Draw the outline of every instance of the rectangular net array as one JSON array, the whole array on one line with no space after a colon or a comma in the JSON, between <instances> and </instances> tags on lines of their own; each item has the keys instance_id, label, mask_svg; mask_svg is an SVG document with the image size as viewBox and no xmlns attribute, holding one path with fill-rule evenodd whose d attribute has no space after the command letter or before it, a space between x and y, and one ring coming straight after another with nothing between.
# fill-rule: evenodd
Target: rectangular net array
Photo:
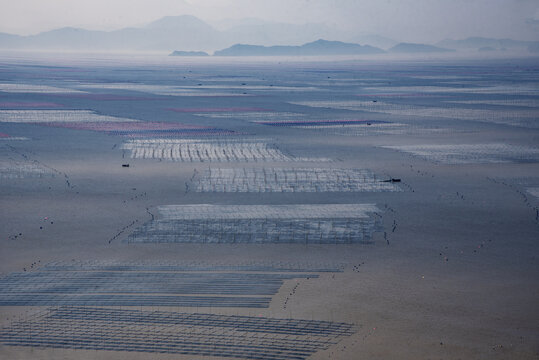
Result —
<instances>
[{"instance_id":1,"label":"rectangular net array","mask_svg":"<svg viewBox=\"0 0 539 360\"><path fill-rule=\"evenodd\" d=\"M10 134L0 132L0 142L5 141L20 141L29 140L29 138L25 137L20 137L14 136L8 135Z\"/></svg>"},{"instance_id":2,"label":"rectangular net array","mask_svg":"<svg viewBox=\"0 0 539 360\"><path fill-rule=\"evenodd\" d=\"M402 190L395 184L390 182L387 177L382 178L367 169L338 169L316 168L208 168L201 174L195 173L193 180L193 189L197 192L394 192Z\"/></svg>"},{"instance_id":3,"label":"rectangular net array","mask_svg":"<svg viewBox=\"0 0 539 360\"><path fill-rule=\"evenodd\" d=\"M326 134L330 134L342 136L364 136L387 135L418 135L441 134L446 134L468 132L474 132L474 130L451 128L438 125L437 123L428 124L390 123L380 123L372 123L366 126L354 126L332 127L310 127L307 129L322 131Z\"/></svg>"},{"instance_id":4,"label":"rectangular net array","mask_svg":"<svg viewBox=\"0 0 539 360\"><path fill-rule=\"evenodd\" d=\"M426 94L434 94L438 93L443 94L480 94L519 95L536 95L539 93L539 89L532 84L513 83L515 84L492 85L478 86L458 87L447 85L438 86L434 85L420 86L389 86L367 87L362 90L368 90L389 92L408 93L412 92Z\"/></svg>"},{"instance_id":5,"label":"rectangular net array","mask_svg":"<svg viewBox=\"0 0 539 360\"><path fill-rule=\"evenodd\" d=\"M294 161L295 158L284 154L275 146L262 141L250 141L246 140L236 141L223 141L176 139L148 139L146 140L132 140L125 143L122 148L131 151L131 157L139 159L162 159L183 162L229 162L242 161L246 162L255 161Z\"/></svg>"},{"instance_id":6,"label":"rectangular net array","mask_svg":"<svg viewBox=\"0 0 539 360\"><path fill-rule=\"evenodd\" d=\"M291 128L312 130L322 132L326 135L351 136L395 135L431 134L436 133L462 132L462 130L444 127L434 124L409 124L384 121L370 120L333 119L327 120L314 119L304 120L293 120L277 119L273 120L251 120L252 122L263 125L284 128Z\"/></svg>"},{"instance_id":7,"label":"rectangular net array","mask_svg":"<svg viewBox=\"0 0 539 360\"><path fill-rule=\"evenodd\" d=\"M245 91L277 90L298 91L313 90L304 86L300 88L296 87L252 85L207 85L185 86L155 84L133 83L87 83L76 85L80 88L85 89L114 90L119 90L134 91L163 96L207 97L220 97L253 96Z\"/></svg>"},{"instance_id":8,"label":"rectangular net array","mask_svg":"<svg viewBox=\"0 0 539 360\"><path fill-rule=\"evenodd\" d=\"M273 295L277 293L285 280L310 277L315 279L319 275L292 273L285 274L275 273L265 273L188 272L184 273L174 272L103 271L39 271L35 272L15 272L0 278L0 294L4 295L9 294L198 294L241 295Z\"/></svg>"},{"instance_id":9,"label":"rectangular net array","mask_svg":"<svg viewBox=\"0 0 539 360\"><path fill-rule=\"evenodd\" d=\"M59 127L80 130L87 130L101 132L116 136L121 136L133 138L164 137L180 137L203 136L218 136L239 134L234 131L217 128L178 123L150 122L134 121L128 122L110 121L102 121L98 122L54 122L44 123L43 125L54 127Z\"/></svg>"},{"instance_id":10,"label":"rectangular net array","mask_svg":"<svg viewBox=\"0 0 539 360\"><path fill-rule=\"evenodd\" d=\"M51 169L45 167L37 163L27 162L21 162L9 160L0 160L0 179L14 179L37 178L49 178L55 176L55 172Z\"/></svg>"},{"instance_id":11,"label":"rectangular net array","mask_svg":"<svg viewBox=\"0 0 539 360\"><path fill-rule=\"evenodd\" d=\"M426 98L440 98L445 96L442 94L430 94L418 92L395 92L385 93L375 92L366 93L356 94L355 96L359 98L363 98L378 99L382 98L393 99L405 99Z\"/></svg>"},{"instance_id":12,"label":"rectangular net array","mask_svg":"<svg viewBox=\"0 0 539 360\"><path fill-rule=\"evenodd\" d=\"M148 306L171 307L227 307L250 308L268 308L272 297L224 296L189 296L167 295L152 295L138 294L134 295L114 294L12 294L0 293L0 306L52 306L63 305L86 306Z\"/></svg>"},{"instance_id":13,"label":"rectangular net array","mask_svg":"<svg viewBox=\"0 0 539 360\"><path fill-rule=\"evenodd\" d=\"M195 205L162 205L157 208L163 220L195 220L218 219L280 219L318 219L333 218L337 219L342 218L346 219L365 218L369 218L371 213L379 212L378 207L374 204L317 204L271 205L220 205L199 204Z\"/></svg>"},{"instance_id":14,"label":"rectangular net array","mask_svg":"<svg viewBox=\"0 0 539 360\"><path fill-rule=\"evenodd\" d=\"M15 123L30 123L59 128L65 128L77 130L85 130L103 132L110 135L134 138L177 137L220 136L229 135L237 135L235 131L211 127L178 123L154 122L145 122L133 119L102 115L89 110L0 110L0 122Z\"/></svg>"},{"instance_id":15,"label":"rectangular net array","mask_svg":"<svg viewBox=\"0 0 539 360\"><path fill-rule=\"evenodd\" d=\"M218 119L232 119L247 120L252 122L265 121L292 121L297 120L308 115L300 113L284 112L280 112L266 111L264 112L222 112L194 113L194 115L204 117Z\"/></svg>"},{"instance_id":16,"label":"rectangular net array","mask_svg":"<svg viewBox=\"0 0 539 360\"><path fill-rule=\"evenodd\" d=\"M288 359L305 359L318 351L326 349L358 331L353 324L322 321L242 316L236 316L156 311L126 310L104 308L63 306L56 308L52 308L13 322L0 330L0 341L3 345L75 349L125 351L155 353L181 354L199 356L212 356L267 360Z\"/></svg>"},{"instance_id":17,"label":"rectangular net array","mask_svg":"<svg viewBox=\"0 0 539 360\"><path fill-rule=\"evenodd\" d=\"M281 120L277 121L252 121L255 123L268 126L277 127L309 128L353 128L358 127L369 126L373 124L388 124L388 121L365 120L361 119L345 119L317 120L312 120L307 120L285 121Z\"/></svg>"},{"instance_id":18,"label":"rectangular net array","mask_svg":"<svg viewBox=\"0 0 539 360\"><path fill-rule=\"evenodd\" d=\"M539 110L523 110L505 109L501 110L487 109L475 109L452 107L424 107L416 106L409 109L397 109L380 111L388 114L419 117L432 118L444 118L484 122L507 125L517 126L535 129L539 128L538 122L536 121L539 116Z\"/></svg>"},{"instance_id":19,"label":"rectangular net array","mask_svg":"<svg viewBox=\"0 0 539 360\"><path fill-rule=\"evenodd\" d=\"M503 106L520 107L524 107L539 108L539 99L483 99L479 100L460 100L446 101L444 102L457 104L478 105L488 105Z\"/></svg>"},{"instance_id":20,"label":"rectangular net array","mask_svg":"<svg viewBox=\"0 0 539 360\"><path fill-rule=\"evenodd\" d=\"M203 261L168 261L150 262L146 261L126 262L122 262L111 260L91 260L87 261L59 261L48 263L41 267L39 271L144 271L148 272L153 271L234 271L257 272L314 272L318 273L323 272L342 272L345 265L344 263L313 263L293 262L271 261L251 261L231 264L227 263L211 263Z\"/></svg>"},{"instance_id":21,"label":"rectangular net array","mask_svg":"<svg viewBox=\"0 0 539 360\"><path fill-rule=\"evenodd\" d=\"M129 242L174 243L323 243L332 244L355 243L370 243L373 232L382 231L381 216L377 207L372 204L319 204L315 205L171 205L158 207L162 218L150 221L135 230L125 241Z\"/></svg>"},{"instance_id":22,"label":"rectangular net array","mask_svg":"<svg viewBox=\"0 0 539 360\"><path fill-rule=\"evenodd\" d=\"M255 107L202 107L200 108L167 108L167 110L180 113L235 113L258 112L263 111L261 112L270 111L267 109Z\"/></svg>"},{"instance_id":23,"label":"rectangular net array","mask_svg":"<svg viewBox=\"0 0 539 360\"><path fill-rule=\"evenodd\" d=\"M98 114L93 111L87 110L0 110L0 122L15 123L67 123L112 122L136 122L139 120L104 115Z\"/></svg>"},{"instance_id":24,"label":"rectangular net array","mask_svg":"<svg viewBox=\"0 0 539 360\"><path fill-rule=\"evenodd\" d=\"M241 307L268 308L272 296L276 294L287 280L320 277L315 272L343 271L344 265L268 263L227 264L223 265L200 262L181 263L175 262L154 262L88 261L80 262L70 261L50 263L37 270L26 272L16 272L0 277L0 306L53 306L57 305L94 306L158 306L211 307Z\"/></svg>"},{"instance_id":25,"label":"rectangular net array","mask_svg":"<svg viewBox=\"0 0 539 360\"><path fill-rule=\"evenodd\" d=\"M35 108L33 109L54 108L62 108L63 105L55 103L50 102L36 101L0 101L0 108L5 109L30 109Z\"/></svg>"},{"instance_id":26,"label":"rectangular net array","mask_svg":"<svg viewBox=\"0 0 539 360\"><path fill-rule=\"evenodd\" d=\"M520 163L535 162L539 161L539 148L536 148L498 143L491 143L487 144L471 144L449 145L437 145L439 144L426 145L381 146L382 147L408 153L437 163L454 164L496 163Z\"/></svg>"},{"instance_id":27,"label":"rectangular net array","mask_svg":"<svg viewBox=\"0 0 539 360\"><path fill-rule=\"evenodd\" d=\"M186 86L178 86L178 88L191 89L223 89L240 90L263 91L272 90L289 92L294 91L302 92L307 91L317 91L320 89L315 87L309 86L295 86L273 85L255 84L251 85L245 84L240 85L236 84L207 84L209 85Z\"/></svg>"},{"instance_id":28,"label":"rectangular net array","mask_svg":"<svg viewBox=\"0 0 539 360\"><path fill-rule=\"evenodd\" d=\"M85 93L82 91L68 88L64 88L52 86L44 85L27 84L21 83L0 83L0 92L19 93L36 93L47 94L70 93Z\"/></svg>"},{"instance_id":29,"label":"rectangular net array","mask_svg":"<svg viewBox=\"0 0 539 360\"><path fill-rule=\"evenodd\" d=\"M539 110L530 108L528 109L494 109L466 108L456 103L447 103L447 107L437 107L416 105L391 103L379 101L366 101L353 100L349 101L319 101L291 102L291 104L299 105L318 108L324 108L344 110L359 111L378 112L395 115L432 118L445 118L485 122L510 125L521 126L531 128L537 128L539 125L536 120L539 116Z\"/></svg>"},{"instance_id":30,"label":"rectangular net array","mask_svg":"<svg viewBox=\"0 0 539 360\"><path fill-rule=\"evenodd\" d=\"M157 85L137 83L95 83L89 84L78 84L78 87L85 89L114 90L123 90L140 92L163 96L176 96L199 97L222 97L245 96L251 96L240 92L211 92L195 88L182 88L177 86L165 85Z\"/></svg>"},{"instance_id":31,"label":"rectangular net array","mask_svg":"<svg viewBox=\"0 0 539 360\"><path fill-rule=\"evenodd\" d=\"M393 104L379 101L349 100L319 100L317 101L312 101L290 102L290 104L317 108L323 108L343 110L378 112L382 112L396 110L405 110L414 108L414 105L400 104Z\"/></svg>"}]
</instances>

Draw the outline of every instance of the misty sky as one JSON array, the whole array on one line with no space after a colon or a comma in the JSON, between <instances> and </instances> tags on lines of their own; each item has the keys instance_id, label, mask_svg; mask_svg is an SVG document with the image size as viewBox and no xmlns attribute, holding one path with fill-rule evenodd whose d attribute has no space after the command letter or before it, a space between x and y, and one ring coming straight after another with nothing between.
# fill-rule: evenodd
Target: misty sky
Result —
<instances>
[{"instance_id":1,"label":"misty sky","mask_svg":"<svg viewBox=\"0 0 539 360\"><path fill-rule=\"evenodd\" d=\"M0 32L27 35L66 26L71 26L97 30L111 30L129 26L140 26L164 16L190 14L209 22L223 19L258 18L263 20L292 23L322 23L355 33L376 34L391 37L400 41L434 42L446 38L462 38L470 36L505 37L527 40L539 40L539 1L535 0L45 0L44 0L0 0Z\"/></svg>"}]
</instances>

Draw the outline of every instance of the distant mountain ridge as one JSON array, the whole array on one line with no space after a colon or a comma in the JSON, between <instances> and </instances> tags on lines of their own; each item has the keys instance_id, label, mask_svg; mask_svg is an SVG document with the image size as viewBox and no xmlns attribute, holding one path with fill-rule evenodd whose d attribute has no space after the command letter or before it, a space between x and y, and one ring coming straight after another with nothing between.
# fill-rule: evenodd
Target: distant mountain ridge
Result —
<instances>
[{"instance_id":1,"label":"distant mountain ridge","mask_svg":"<svg viewBox=\"0 0 539 360\"><path fill-rule=\"evenodd\" d=\"M232 44L226 40L222 33L196 17L188 15L163 17L143 27L133 28L125 28L113 31L98 31L67 27L28 36L20 36L5 34L0 34L0 48L7 49L37 49L60 50L104 50L123 51L127 50L148 51L168 51L179 48L191 50L211 50Z\"/></svg>"},{"instance_id":2,"label":"distant mountain ridge","mask_svg":"<svg viewBox=\"0 0 539 360\"><path fill-rule=\"evenodd\" d=\"M174 49L181 49L185 51L212 51L225 48L237 43L273 44L277 43L294 44L307 42L328 35L338 38L342 33L321 24L306 24L264 23L250 22L223 30L218 30L205 22L191 15L164 17L142 27L132 27L111 31L98 31L67 27L40 33L36 35L22 36L0 33L0 49L75 50L136 51L170 51Z\"/></svg>"},{"instance_id":3,"label":"distant mountain ridge","mask_svg":"<svg viewBox=\"0 0 539 360\"><path fill-rule=\"evenodd\" d=\"M253 19L229 21L225 28L218 29L192 15L166 16L142 27L130 27L112 31L98 31L67 27L44 32L35 35L23 36L0 33L0 49L20 50L24 49L57 51L142 51L169 52L175 49L180 49L187 52L198 51L212 52L220 48L219 55L225 56L227 52L292 55L329 54L329 48L341 54L363 54L379 52L387 48L393 53L418 53L439 52L438 48L464 50L494 49L493 51L510 49L535 53L539 52L539 41L525 41L476 37L458 40L446 39L434 45L401 43L385 37L373 34L369 35L340 30L323 24L291 24L270 22ZM322 38L338 39L342 41L330 43L318 43L313 40ZM241 45L239 44L257 44L261 45ZM274 44L284 44L280 46L271 46Z\"/></svg>"},{"instance_id":4,"label":"distant mountain ridge","mask_svg":"<svg viewBox=\"0 0 539 360\"><path fill-rule=\"evenodd\" d=\"M399 42L383 36L375 34L356 33L337 29L325 24L310 23L302 24L295 24L272 22L254 18L246 18L242 19L226 19L219 21L212 21L213 24L236 43L241 44L254 44L267 46L271 46L275 44L283 44L287 45L307 43L319 38L326 39L334 39L345 42L365 44L384 49L393 46Z\"/></svg>"},{"instance_id":5,"label":"distant mountain ridge","mask_svg":"<svg viewBox=\"0 0 539 360\"><path fill-rule=\"evenodd\" d=\"M367 45L362 45L351 43L346 43L338 41L330 41L319 39L319 40L298 46L269 46L269 47L257 45L236 44L228 48L215 52L214 56L303 56L326 55L348 55L371 54L376 54L385 53L381 49Z\"/></svg>"},{"instance_id":6,"label":"distant mountain ridge","mask_svg":"<svg viewBox=\"0 0 539 360\"><path fill-rule=\"evenodd\" d=\"M431 53L448 52L452 52L456 50L443 48L431 45L411 43L400 43L389 49L389 52L396 53Z\"/></svg>"}]
</instances>

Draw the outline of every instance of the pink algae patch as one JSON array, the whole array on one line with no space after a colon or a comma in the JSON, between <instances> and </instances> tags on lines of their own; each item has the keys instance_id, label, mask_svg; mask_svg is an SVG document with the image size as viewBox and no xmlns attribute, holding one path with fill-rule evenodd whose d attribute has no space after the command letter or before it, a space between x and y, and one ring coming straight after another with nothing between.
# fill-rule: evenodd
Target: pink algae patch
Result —
<instances>
[{"instance_id":1,"label":"pink algae patch","mask_svg":"<svg viewBox=\"0 0 539 360\"><path fill-rule=\"evenodd\" d=\"M221 108L167 108L166 110L183 113L200 113L221 112L256 112L271 111L263 108L253 107L223 107Z\"/></svg>"}]
</instances>

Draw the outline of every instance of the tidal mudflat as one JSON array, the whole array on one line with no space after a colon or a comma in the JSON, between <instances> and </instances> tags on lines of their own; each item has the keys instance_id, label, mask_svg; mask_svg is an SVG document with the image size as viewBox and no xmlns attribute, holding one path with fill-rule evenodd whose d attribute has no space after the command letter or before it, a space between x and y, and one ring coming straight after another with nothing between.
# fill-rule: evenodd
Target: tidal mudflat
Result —
<instances>
[{"instance_id":1,"label":"tidal mudflat","mask_svg":"<svg viewBox=\"0 0 539 360\"><path fill-rule=\"evenodd\" d=\"M0 58L0 359L82 359L218 359L537 359L539 350L539 67L534 59L424 61L344 59L199 59L157 57L86 60L73 57Z\"/></svg>"}]
</instances>

